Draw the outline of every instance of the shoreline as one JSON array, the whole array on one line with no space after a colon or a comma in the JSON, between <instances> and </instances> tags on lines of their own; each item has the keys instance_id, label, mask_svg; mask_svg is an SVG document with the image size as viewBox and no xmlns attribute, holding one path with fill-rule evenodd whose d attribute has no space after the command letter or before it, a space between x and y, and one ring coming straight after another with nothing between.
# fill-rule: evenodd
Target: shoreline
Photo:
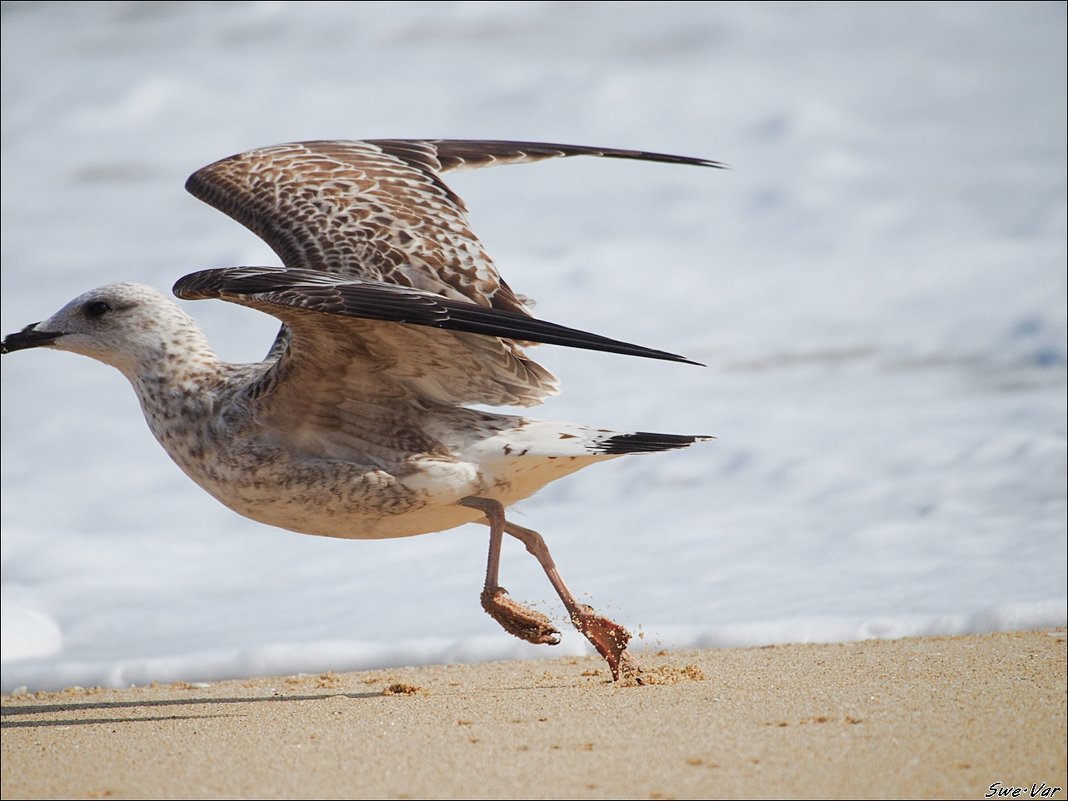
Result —
<instances>
[{"instance_id":1,"label":"shoreline","mask_svg":"<svg viewBox=\"0 0 1068 801\"><path fill-rule=\"evenodd\" d=\"M1019 788L1021 798L1066 798L1066 630L1057 630L644 654L646 684L634 688L612 685L604 662L594 657L418 667L107 690L95 688L3 696L2 798L365 797L701 798L725 796L963 798Z\"/></svg>"}]
</instances>

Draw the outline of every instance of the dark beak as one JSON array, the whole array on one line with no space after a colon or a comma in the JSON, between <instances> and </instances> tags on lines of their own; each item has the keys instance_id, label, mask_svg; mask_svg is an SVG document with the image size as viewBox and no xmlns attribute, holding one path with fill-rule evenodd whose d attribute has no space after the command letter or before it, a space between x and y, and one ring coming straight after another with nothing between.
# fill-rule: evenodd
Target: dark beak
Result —
<instances>
[{"instance_id":1,"label":"dark beak","mask_svg":"<svg viewBox=\"0 0 1068 801\"><path fill-rule=\"evenodd\" d=\"M41 331L34 330L38 322L25 327L22 331L8 336L0 342L0 354L5 354L19 350L48 345L61 337L61 333Z\"/></svg>"}]
</instances>

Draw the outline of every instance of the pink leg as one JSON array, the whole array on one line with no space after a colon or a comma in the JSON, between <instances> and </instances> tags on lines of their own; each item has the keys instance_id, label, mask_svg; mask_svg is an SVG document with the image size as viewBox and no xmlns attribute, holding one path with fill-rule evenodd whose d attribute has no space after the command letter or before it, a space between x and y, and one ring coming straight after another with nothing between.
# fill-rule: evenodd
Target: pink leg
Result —
<instances>
[{"instance_id":1,"label":"pink leg","mask_svg":"<svg viewBox=\"0 0 1068 801\"><path fill-rule=\"evenodd\" d=\"M618 680L623 676L631 678L641 671L638 664L625 649L631 636L624 627L598 614L590 606L578 603L560 576L543 537L537 532L506 521L503 506L497 501L475 497L464 498L461 503L484 512L492 530L486 584L482 598L484 608L509 631L525 639L529 638L517 632L487 605L487 596L497 599L506 593L497 583L502 530L523 542L526 548L538 561L564 604L573 623L587 638L608 663L614 679ZM528 613L544 618L537 613L515 604L509 599L503 599Z\"/></svg>"},{"instance_id":2,"label":"pink leg","mask_svg":"<svg viewBox=\"0 0 1068 801\"><path fill-rule=\"evenodd\" d=\"M478 509L485 514L491 530L486 578L481 597L482 606L506 631L528 642L554 645L559 643L559 632L545 615L520 604L509 597L506 590L499 585L499 565L505 521L503 507L496 501L474 497L468 497L461 500L461 504Z\"/></svg>"}]
</instances>

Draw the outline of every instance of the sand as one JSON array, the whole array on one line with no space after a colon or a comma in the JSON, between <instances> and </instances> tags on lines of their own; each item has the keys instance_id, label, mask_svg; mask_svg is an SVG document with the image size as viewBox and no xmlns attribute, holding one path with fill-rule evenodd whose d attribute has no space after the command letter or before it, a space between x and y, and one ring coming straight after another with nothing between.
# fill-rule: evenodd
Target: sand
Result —
<instances>
[{"instance_id":1,"label":"sand","mask_svg":"<svg viewBox=\"0 0 1068 801\"><path fill-rule=\"evenodd\" d=\"M1066 798L1066 635L1062 630L642 655L648 683L635 687L613 686L602 663L592 658L424 667L110 690L80 689L3 697L2 798L426 798L642 798L781 797L983 798L1018 789L1017 798Z\"/></svg>"}]
</instances>

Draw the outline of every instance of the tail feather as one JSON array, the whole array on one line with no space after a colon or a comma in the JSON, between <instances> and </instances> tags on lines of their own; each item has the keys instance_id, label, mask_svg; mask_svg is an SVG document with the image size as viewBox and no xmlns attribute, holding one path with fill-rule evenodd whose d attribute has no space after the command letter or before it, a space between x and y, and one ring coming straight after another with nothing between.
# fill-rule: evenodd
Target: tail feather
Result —
<instances>
[{"instance_id":1,"label":"tail feather","mask_svg":"<svg viewBox=\"0 0 1068 801\"><path fill-rule=\"evenodd\" d=\"M643 432L613 435L596 444L596 452L608 455L619 455L631 453L643 453L656 452L686 447L696 442L713 438L701 435L680 435Z\"/></svg>"},{"instance_id":2,"label":"tail feather","mask_svg":"<svg viewBox=\"0 0 1068 801\"><path fill-rule=\"evenodd\" d=\"M574 469L608 457L614 457L632 453L651 453L687 447L697 442L715 438L709 436L668 434L644 432L626 433L555 421L526 420L490 415L493 419L511 424L488 437L479 437L475 442L461 446L461 452L468 447L474 448L467 458L480 463L502 459L508 461L519 459L530 465L532 459L578 460Z\"/></svg>"}]
</instances>

